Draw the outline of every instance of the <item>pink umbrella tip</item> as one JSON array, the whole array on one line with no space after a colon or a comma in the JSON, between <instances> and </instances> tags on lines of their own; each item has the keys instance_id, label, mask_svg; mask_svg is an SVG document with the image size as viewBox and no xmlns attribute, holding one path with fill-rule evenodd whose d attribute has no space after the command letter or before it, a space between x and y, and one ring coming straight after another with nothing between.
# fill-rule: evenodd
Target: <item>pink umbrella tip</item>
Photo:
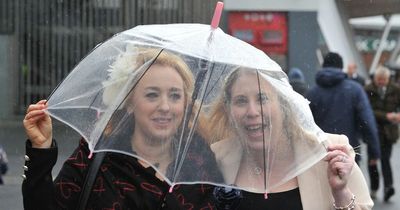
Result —
<instances>
[{"instance_id":1,"label":"pink umbrella tip","mask_svg":"<svg viewBox=\"0 0 400 210\"><path fill-rule=\"evenodd\" d=\"M174 186L172 186L174 185L170 186L169 191L169 193L172 193Z\"/></svg>"},{"instance_id":2,"label":"pink umbrella tip","mask_svg":"<svg viewBox=\"0 0 400 210\"><path fill-rule=\"evenodd\" d=\"M223 6L223 2L219 2L221 1L217 2L214 13L211 24L211 27L214 29L218 28L222 12Z\"/></svg>"},{"instance_id":3,"label":"pink umbrella tip","mask_svg":"<svg viewBox=\"0 0 400 210\"><path fill-rule=\"evenodd\" d=\"M91 159L93 156L93 152L90 152L89 156L88 154L88 159Z\"/></svg>"}]
</instances>

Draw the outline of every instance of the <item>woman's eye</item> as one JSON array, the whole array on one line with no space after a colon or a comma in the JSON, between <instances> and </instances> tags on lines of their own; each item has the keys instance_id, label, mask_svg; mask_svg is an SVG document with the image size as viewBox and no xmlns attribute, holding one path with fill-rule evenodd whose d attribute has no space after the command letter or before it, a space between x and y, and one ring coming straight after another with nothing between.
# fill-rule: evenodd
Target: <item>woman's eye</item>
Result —
<instances>
[{"instance_id":1,"label":"woman's eye","mask_svg":"<svg viewBox=\"0 0 400 210\"><path fill-rule=\"evenodd\" d=\"M247 104L248 100L245 98L238 98L234 100L234 104L240 106Z\"/></svg>"},{"instance_id":2,"label":"woman's eye","mask_svg":"<svg viewBox=\"0 0 400 210\"><path fill-rule=\"evenodd\" d=\"M154 92L150 93L148 93L144 96L147 98L153 99L158 97L158 94Z\"/></svg>"},{"instance_id":3,"label":"woman's eye","mask_svg":"<svg viewBox=\"0 0 400 210\"><path fill-rule=\"evenodd\" d=\"M259 99L261 104L265 104L268 100L268 98L265 94L261 93L259 96Z\"/></svg>"},{"instance_id":4,"label":"woman's eye","mask_svg":"<svg viewBox=\"0 0 400 210\"><path fill-rule=\"evenodd\" d=\"M179 93L173 93L173 95L172 93L170 97L173 101L177 101L181 99L182 97L183 96Z\"/></svg>"}]
</instances>

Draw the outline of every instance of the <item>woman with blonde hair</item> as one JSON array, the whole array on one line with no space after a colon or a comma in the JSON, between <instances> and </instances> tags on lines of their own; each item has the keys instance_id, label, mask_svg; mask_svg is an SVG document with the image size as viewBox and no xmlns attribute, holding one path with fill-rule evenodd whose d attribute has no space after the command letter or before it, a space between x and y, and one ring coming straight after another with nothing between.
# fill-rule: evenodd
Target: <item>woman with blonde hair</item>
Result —
<instances>
[{"instance_id":1,"label":"woman with blonde hair","mask_svg":"<svg viewBox=\"0 0 400 210\"><path fill-rule=\"evenodd\" d=\"M324 133L313 123L311 114L306 100L292 90L285 77L281 72L271 72L260 70L247 69L240 67L229 74L222 88L221 94L211 107L209 122L210 136L215 136L212 148L226 183L231 185L234 190L217 190L216 196L221 209L236 203L236 209L263 209L267 208L278 209L371 209L373 205L363 176L358 166L354 162L354 153L345 136L328 134ZM231 197L229 202L223 199L226 193L241 195L236 197L237 202ZM246 190L240 192L234 188Z\"/></svg>"},{"instance_id":2,"label":"woman with blonde hair","mask_svg":"<svg viewBox=\"0 0 400 210\"><path fill-rule=\"evenodd\" d=\"M176 54L161 49L141 48L129 48L115 60L110 69L108 80L104 82L103 103L108 106L112 106L118 96L124 98L107 123L95 149L104 152L96 153L91 159L88 144L82 140L77 148L64 164L54 182L50 173L57 159L57 145L52 136L52 126L51 119L46 111L47 105L45 99L29 106L23 122L29 139L26 143L26 164L25 179L22 185L25 209L77 209L84 189L89 187L88 201L79 208L96 209L183 209L190 205L200 207L209 205L204 190L187 186L175 186L173 193L168 193L170 186L167 180L199 180L221 181L223 177L215 170L216 166L214 155L206 143L196 130L194 123L184 123L196 110L192 109L191 113L185 113L190 105L194 83L192 73L182 58ZM178 175L174 174L178 156L177 141L181 139L182 129L193 129L195 132L186 153L193 159L188 159L178 167L189 168ZM89 169L96 155L105 154L97 170L90 174ZM86 186L85 179L95 175L93 186Z\"/></svg>"}]
</instances>

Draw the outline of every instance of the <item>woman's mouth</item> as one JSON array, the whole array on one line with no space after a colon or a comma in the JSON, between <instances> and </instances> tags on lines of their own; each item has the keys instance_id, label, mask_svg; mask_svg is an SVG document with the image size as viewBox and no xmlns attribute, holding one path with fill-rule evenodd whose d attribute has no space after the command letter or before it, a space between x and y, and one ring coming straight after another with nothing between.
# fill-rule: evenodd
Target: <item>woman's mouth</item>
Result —
<instances>
[{"instance_id":1,"label":"woman's mouth","mask_svg":"<svg viewBox=\"0 0 400 210\"><path fill-rule=\"evenodd\" d=\"M156 125L162 126L166 126L170 124L172 120L172 118L158 117L159 118L154 118L153 121L154 123L155 121Z\"/></svg>"},{"instance_id":2,"label":"woman's mouth","mask_svg":"<svg viewBox=\"0 0 400 210\"><path fill-rule=\"evenodd\" d=\"M263 125L261 124L257 125L250 125L245 127L247 131L255 131L259 130L263 128Z\"/></svg>"},{"instance_id":3,"label":"woman's mouth","mask_svg":"<svg viewBox=\"0 0 400 210\"><path fill-rule=\"evenodd\" d=\"M264 124L256 124L254 125L248 125L244 127L246 132L249 137L262 137L263 135L264 130L265 130L267 125L266 124L262 125Z\"/></svg>"}]
</instances>

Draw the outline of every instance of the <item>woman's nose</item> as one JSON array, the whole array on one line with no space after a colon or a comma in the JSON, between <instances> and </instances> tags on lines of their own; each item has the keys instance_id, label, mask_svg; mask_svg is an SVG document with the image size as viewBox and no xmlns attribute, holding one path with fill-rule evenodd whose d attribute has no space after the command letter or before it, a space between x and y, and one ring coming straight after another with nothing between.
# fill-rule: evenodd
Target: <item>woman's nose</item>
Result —
<instances>
[{"instance_id":1,"label":"woman's nose","mask_svg":"<svg viewBox=\"0 0 400 210\"><path fill-rule=\"evenodd\" d=\"M253 102L249 103L249 104L247 112L248 117L252 117L259 116L260 112L260 104L259 104L255 102Z\"/></svg>"},{"instance_id":2,"label":"woman's nose","mask_svg":"<svg viewBox=\"0 0 400 210\"><path fill-rule=\"evenodd\" d=\"M161 111L169 111L170 107L169 100L168 102L168 97L161 97L159 108Z\"/></svg>"}]
</instances>

